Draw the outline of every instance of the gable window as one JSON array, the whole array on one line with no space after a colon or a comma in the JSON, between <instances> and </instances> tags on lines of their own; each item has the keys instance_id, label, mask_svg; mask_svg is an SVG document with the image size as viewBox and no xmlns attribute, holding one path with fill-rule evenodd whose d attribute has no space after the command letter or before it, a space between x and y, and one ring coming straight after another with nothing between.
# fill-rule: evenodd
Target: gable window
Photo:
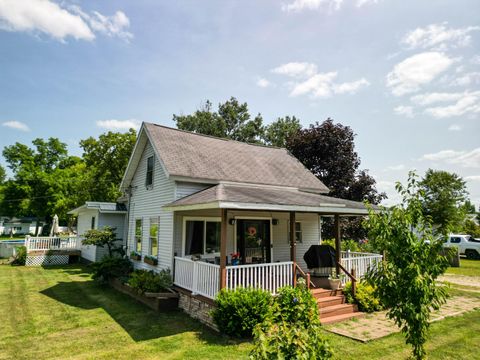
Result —
<instances>
[{"instance_id":1,"label":"gable window","mask_svg":"<svg viewBox=\"0 0 480 360\"><path fill-rule=\"evenodd\" d=\"M153 184L153 178L154 162L154 158L155 157L151 156L147 158L147 162L146 181L146 185L147 187L151 187Z\"/></svg>"},{"instance_id":2,"label":"gable window","mask_svg":"<svg viewBox=\"0 0 480 360\"><path fill-rule=\"evenodd\" d=\"M184 255L205 254L214 254L220 252L220 232L221 226L220 219L214 218L184 218Z\"/></svg>"},{"instance_id":3,"label":"gable window","mask_svg":"<svg viewBox=\"0 0 480 360\"><path fill-rule=\"evenodd\" d=\"M149 243L149 255L151 255L157 257L158 255L158 237L159 223L159 219L160 218L156 217L150 219Z\"/></svg>"},{"instance_id":4,"label":"gable window","mask_svg":"<svg viewBox=\"0 0 480 360\"><path fill-rule=\"evenodd\" d=\"M137 253L141 253L142 249L142 219L136 219L135 224L135 249Z\"/></svg>"}]
</instances>

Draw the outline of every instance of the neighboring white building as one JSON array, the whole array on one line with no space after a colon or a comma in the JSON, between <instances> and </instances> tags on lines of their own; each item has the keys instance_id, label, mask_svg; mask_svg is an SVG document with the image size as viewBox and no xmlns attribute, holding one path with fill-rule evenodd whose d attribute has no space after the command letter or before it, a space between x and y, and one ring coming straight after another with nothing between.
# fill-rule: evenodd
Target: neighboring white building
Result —
<instances>
[{"instance_id":1,"label":"neighboring white building","mask_svg":"<svg viewBox=\"0 0 480 360\"><path fill-rule=\"evenodd\" d=\"M32 217L25 217L21 218L13 217L10 218L6 217L2 217L0 220L0 234L7 235L13 234L14 235L24 235L35 234L37 223L37 219ZM38 232L40 234L43 226L43 222L40 222Z\"/></svg>"},{"instance_id":2,"label":"neighboring white building","mask_svg":"<svg viewBox=\"0 0 480 360\"><path fill-rule=\"evenodd\" d=\"M125 224L127 211L124 204L104 202L90 202L90 201L77 208L67 213L76 217L77 217L77 234L81 237L87 231L91 229L101 229L106 226L108 226L116 229L117 238L119 239L117 246L121 246L126 235L126 229ZM108 253L108 249L99 247L92 245L82 245L81 249L83 258L89 261L99 261Z\"/></svg>"}]
</instances>

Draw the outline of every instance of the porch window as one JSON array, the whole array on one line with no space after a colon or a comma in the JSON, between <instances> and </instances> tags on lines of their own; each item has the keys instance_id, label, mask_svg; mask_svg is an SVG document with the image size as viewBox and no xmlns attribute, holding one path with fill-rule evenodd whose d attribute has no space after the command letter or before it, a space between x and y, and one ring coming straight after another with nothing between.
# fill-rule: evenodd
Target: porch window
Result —
<instances>
[{"instance_id":1,"label":"porch window","mask_svg":"<svg viewBox=\"0 0 480 360\"><path fill-rule=\"evenodd\" d=\"M151 187L153 184L153 178L154 162L154 158L155 157L151 156L147 158L147 162L146 181L146 185L147 187Z\"/></svg>"},{"instance_id":2,"label":"porch window","mask_svg":"<svg viewBox=\"0 0 480 360\"><path fill-rule=\"evenodd\" d=\"M150 219L150 230L149 235L150 233L149 240L149 246L150 244L149 251L149 255L151 255L157 257L158 255L158 239L159 221L158 217L156 217Z\"/></svg>"},{"instance_id":3,"label":"porch window","mask_svg":"<svg viewBox=\"0 0 480 360\"><path fill-rule=\"evenodd\" d=\"M213 219L184 219L184 233L185 255L204 254L212 254L220 252L220 234L221 224L219 220Z\"/></svg>"},{"instance_id":4,"label":"porch window","mask_svg":"<svg viewBox=\"0 0 480 360\"><path fill-rule=\"evenodd\" d=\"M300 222L296 222L295 225L295 235L296 241L297 243L301 243L303 242L302 227L302 223ZM288 243L290 243L290 236L288 236ZM289 224L288 226L290 226ZM288 228L289 230L289 227Z\"/></svg>"},{"instance_id":5,"label":"porch window","mask_svg":"<svg viewBox=\"0 0 480 360\"><path fill-rule=\"evenodd\" d=\"M141 253L142 249L142 219L136 219L135 224L135 246L136 252Z\"/></svg>"}]
</instances>

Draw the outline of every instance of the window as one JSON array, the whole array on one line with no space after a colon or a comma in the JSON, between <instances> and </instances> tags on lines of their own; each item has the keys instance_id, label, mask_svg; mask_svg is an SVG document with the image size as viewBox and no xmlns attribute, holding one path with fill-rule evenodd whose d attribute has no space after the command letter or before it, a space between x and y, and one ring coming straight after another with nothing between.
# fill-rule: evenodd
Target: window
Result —
<instances>
[{"instance_id":1,"label":"window","mask_svg":"<svg viewBox=\"0 0 480 360\"><path fill-rule=\"evenodd\" d=\"M91 220L91 229L95 229L95 217L92 217Z\"/></svg>"},{"instance_id":2,"label":"window","mask_svg":"<svg viewBox=\"0 0 480 360\"><path fill-rule=\"evenodd\" d=\"M158 255L158 237L159 221L158 217L156 217L150 219L150 230L149 235L150 239L149 244L150 244L149 251L149 255L151 255L157 257Z\"/></svg>"},{"instance_id":3,"label":"window","mask_svg":"<svg viewBox=\"0 0 480 360\"><path fill-rule=\"evenodd\" d=\"M451 243L459 243L461 242L461 238L459 237L451 237L450 240Z\"/></svg>"},{"instance_id":4,"label":"window","mask_svg":"<svg viewBox=\"0 0 480 360\"><path fill-rule=\"evenodd\" d=\"M211 254L218 253L220 250L221 224L219 220L213 219L184 219L185 255L204 254Z\"/></svg>"},{"instance_id":5,"label":"window","mask_svg":"<svg viewBox=\"0 0 480 360\"><path fill-rule=\"evenodd\" d=\"M302 243L303 239L302 238L302 226L301 222L296 222L295 224L295 228L296 242L298 243Z\"/></svg>"},{"instance_id":6,"label":"window","mask_svg":"<svg viewBox=\"0 0 480 360\"><path fill-rule=\"evenodd\" d=\"M151 187L153 184L153 178L154 162L154 158L155 157L151 156L147 158L147 164L146 181L146 185L147 187Z\"/></svg>"},{"instance_id":7,"label":"window","mask_svg":"<svg viewBox=\"0 0 480 360\"><path fill-rule=\"evenodd\" d=\"M142 249L142 220L140 219L136 219L135 224L135 248L136 252L141 253Z\"/></svg>"}]
</instances>

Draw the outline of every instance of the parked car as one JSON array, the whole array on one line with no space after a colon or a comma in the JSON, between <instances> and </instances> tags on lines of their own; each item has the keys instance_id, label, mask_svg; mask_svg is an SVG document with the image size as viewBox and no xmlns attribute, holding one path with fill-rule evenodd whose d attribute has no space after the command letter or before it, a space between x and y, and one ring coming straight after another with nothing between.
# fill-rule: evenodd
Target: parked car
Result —
<instances>
[{"instance_id":1,"label":"parked car","mask_svg":"<svg viewBox=\"0 0 480 360\"><path fill-rule=\"evenodd\" d=\"M472 236L463 234L451 234L446 238L445 242L444 247L456 247L461 255L465 255L469 259L480 259L480 240L474 239Z\"/></svg>"}]
</instances>

